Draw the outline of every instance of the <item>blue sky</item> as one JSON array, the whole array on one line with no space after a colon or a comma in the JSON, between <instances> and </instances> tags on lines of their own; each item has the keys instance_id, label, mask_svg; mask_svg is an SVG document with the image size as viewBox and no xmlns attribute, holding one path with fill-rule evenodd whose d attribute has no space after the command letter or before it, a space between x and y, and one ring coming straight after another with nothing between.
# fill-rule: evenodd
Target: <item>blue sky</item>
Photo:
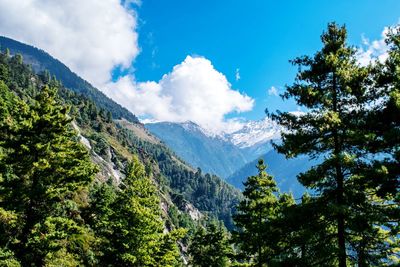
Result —
<instances>
[{"instance_id":1,"label":"blue sky","mask_svg":"<svg viewBox=\"0 0 400 267\"><path fill-rule=\"evenodd\" d=\"M186 55L201 55L210 60L216 69L226 75L233 88L244 92L256 100L252 111L240 115L250 119L258 119L264 116L264 108L272 110L281 109L293 110L297 108L290 102L283 103L279 98L266 92L273 86L281 92L285 85L293 82L296 69L289 64L288 60L304 54L312 54L321 47L320 36L328 22L335 21L340 24L346 24L348 31L349 43L358 46L362 45L362 35L371 40L380 39L383 28L398 23L400 15L400 1L392 0L374 1L370 0L334 1L300 1L296 0L278 1L215 1L210 0L198 1L170 1L144 0L137 10L139 18L139 44L141 51L134 64L137 79L143 81L161 79L162 75L171 71L172 67L185 59ZM236 69L239 69L240 80L236 81L235 76Z\"/></svg>"},{"instance_id":2,"label":"blue sky","mask_svg":"<svg viewBox=\"0 0 400 267\"><path fill-rule=\"evenodd\" d=\"M282 93L285 85L293 82L296 71L287 60L303 55L311 55L321 48L320 36L329 21L347 25L350 45L362 46L359 61L365 63L373 56L385 57L386 49L382 35L384 28L399 23L400 0L343 0L339 1L311 0L262 1L210 0L74 0L62 1L40 0L30 1L0 0L0 34L43 49L58 59L117 102L126 107L143 120L181 122L190 120L213 132L232 131L244 126L242 119L254 120L264 118L264 109L294 111L298 110L293 101L284 102L275 94ZM275 90L274 94L269 92L271 88Z\"/></svg>"}]
</instances>

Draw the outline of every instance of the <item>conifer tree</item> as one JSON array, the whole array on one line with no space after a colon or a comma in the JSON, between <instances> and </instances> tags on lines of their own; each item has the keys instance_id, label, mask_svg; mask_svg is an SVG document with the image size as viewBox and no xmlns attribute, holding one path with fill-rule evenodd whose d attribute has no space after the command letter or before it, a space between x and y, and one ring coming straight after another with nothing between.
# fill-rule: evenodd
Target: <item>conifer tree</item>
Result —
<instances>
[{"instance_id":1,"label":"conifer tree","mask_svg":"<svg viewBox=\"0 0 400 267\"><path fill-rule=\"evenodd\" d=\"M100 249L102 254L99 265L104 266L116 265L121 266L161 266L176 266L179 262L179 251L176 243L178 239L182 238L185 232L180 229L164 234L164 227L161 215L160 204L155 185L146 174L143 166L135 156L127 169L127 177L122 181L115 193L110 185L102 185L92 197L92 215L96 216L92 222L92 226L98 236L101 240Z\"/></svg>"},{"instance_id":2,"label":"conifer tree","mask_svg":"<svg viewBox=\"0 0 400 267\"><path fill-rule=\"evenodd\" d=\"M326 267L331 266L337 266L337 260L330 255L336 248L335 237L335 229L325 222L326 218L317 212L324 203L321 199L315 198L306 193L297 204L291 195L284 194L280 196L279 209L276 219L272 222L272 226L275 230L276 241L279 245L273 259L276 266L322 266Z\"/></svg>"},{"instance_id":3,"label":"conifer tree","mask_svg":"<svg viewBox=\"0 0 400 267\"><path fill-rule=\"evenodd\" d=\"M361 266L366 266L367 262L363 258L378 258L373 263L380 259L387 260L386 254L381 252L388 235L382 233L381 208L386 205L378 195L378 185L373 183L374 177L370 159L366 149L371 133L368 129L368 117L375 92L370 80L370 67L361 67L357 62L355 49L346 44L346 29L330 22L327 31L320 36L324 47L312 57L304 56L291 61L300 68L295 83L287 88L284 98L294 98L296 102L307 110L304 114L279 113L271 116L287 130L282 134L282 144L275 144L275 149L289 157L295 157L302 154L321 159L321 163L298 176L300 183L316 192L316 198L308 203L316 203L314 213L318 216L313 216L314 222L309 227L314 227L318 221L324 224L322 228L328 235L318 235L326 240L320 240L320 248L325 245L324 253L327 262L332 262L341 267L347 266L351 262L356 262ZM330 231L336 232L333 240ZM307 221L306 217L299 221ZM335 246L329 247L333 241Z\"/></svg>"},{"instance_id":4,"label":"conifer tree","mask_svg":"<svg viewBox=\"0 0 400 267\"><path fill-rule=\"evenodd\" d=\"M96 170L89 160L88 154L84 147L79 144L76 134L72 129L70 124L71 120L67 114L69 110L58 103L56 89L45 86L38 94L32 105L28 106L18 99L6 99L10 106L8 113L0 128L1 134L1 145L5 153L0 162L2 176L0 182L0 207L7 211L15 212L18 222L18 227L5 245L12 250L23 265L31 265L42 266L46 260L48 264L60 257L70 257L81 263L90 261L90 253L89 244L92 238L89 230L83 225L80 215L80 206L79 195L91 181ZM3 96L7 89L0 85Z\"/></svg>"},{"instance_id":5,"label":"conifer tree","mask_svg":"<svg viewBox=\"0 0 400 267\"><path fill-rule=\"evenodd\" d=\"M210 222L206 227L200 226L199 227L192 238L188 251L191 259L190 264L194 266L203 267L213 266L220 267L230 266L230 262L229 258L233 252L232 248L229 242L228 236L226 230L220 225L215 222Z\"/></svg>"},{"instance_id":6,"label":"conifer tree","mask_svg":"<svg viewBox=\"0 0 400 267\"><path fill-rule=\"evenodd\" d=\"M258 175L254 176L250 176L244 184L245 188L243 192L245 199L239 203L237 213L234 217L234 221L239 229L234 239L239 248L247 259L252 259L257 266L265 266L271 259L271 257L275 252L273 241L273 229L271 229L271 223L276 218L278 206L278 189L272 176L268 175L265 171L266 167L263 162L263 160L259 160L257 167L258 171Z\"/></svg>"}]
</instances>

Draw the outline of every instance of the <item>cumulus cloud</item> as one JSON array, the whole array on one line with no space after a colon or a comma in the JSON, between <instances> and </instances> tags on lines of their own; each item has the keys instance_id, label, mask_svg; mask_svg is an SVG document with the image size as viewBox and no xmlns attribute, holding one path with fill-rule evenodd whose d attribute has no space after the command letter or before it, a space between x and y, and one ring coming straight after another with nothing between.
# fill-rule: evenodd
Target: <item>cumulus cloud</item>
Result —
<instances>
[{"instance_id":1,"label":"cumulus cloud","mask_svg":"<svg viewBox=\"0 0 400 267\"><path fill-rule=\"evenodd\" d=\"M366 66L370 63L377 59L381 62L383 62L387 59L388 55L388 51L389 47L388 46L385 42L386 37L389 31L389 27L385 27L381 34L381 39L371 41L364 36L362 36L362 46L358 49L356 57L357 56L358 63L362 66Z\"/></svg>"},{"instance_id":2,"label":"cumulus cloud","mask_svg":"<svg viewBox=\"0 0 400 267\"><path fill-rule=\"evenodd\" d=\"M138 36L135 30L137 26L136 14L126 6L141 2L137 0L128 0L121 4L120 0L70 0L66 1L38 0L17 1L13 0L0 0L0 34L38 47L48 52L60 60L81 76L95 85L100 87L110 80L111 71L116 67L129 68L132 62L138 54L139 50L137 42Z\"/></svg>"},{"instance_id":3,"label":"cumulus cloud","mask_svg":"<svg viewBox=\"0 0 400 267\"><path fill-rule=\"evenodd\" d=\"M234 120L226 120L225 115L234 112L242 112L251 110L255 101L248 96L233 89L225 76L216 70L210 61L207 58L187 56L183 62L175 66L170 73L164 75L160 81L156 82L135 82L131 77L122 77L115 83L108 86L107 92L111 97L125 106L137 115L149 115L154 119L158 121L168 121L181 122L190 120L209 130L214 132L229 131L238 127L238 121Z\"/></svg>"},{"instance_id":4,"label":"cumulus cloud","mask_svg":"<svg viewBox=\"0 0 400 267\"><path fill-rule=\"evenodd\" d=\"M46 51L63 62L75 72L93 84L113 99L140 117L158 121L167 121L180 122L190 120L213 132L230 131L239 127L240 122L233 119L228 120L224 117L229 113L247 111L252 109L254 100L232 88L226 77L215 69L210 61L204 58L188 56L183 62L175 66L171 72L164 75L160 81L139 82L135 80L132 64L139 52L137 26L137 15L131 7L142 4L140 0L70 0L66 1L38 0L17 1L13 0L0 0L0 9L3 13L0 17L0 34L40 48ZM115 68L126 70L129 74L120 77L117 81L113 81L111 75ZM235 76L236 80L240 79L239 68Z\"/></svg>"},{"instance_id":5,"label":"cumulus cloud","mask_svg":"<svg viewBox=\"0 0 400 267\"><path fill-rule=\"evenodd\" d=\"M268 91L268 95L277 96L278 96L278 89L276 87L272 86Z\"/></svg>"}]
</instances>

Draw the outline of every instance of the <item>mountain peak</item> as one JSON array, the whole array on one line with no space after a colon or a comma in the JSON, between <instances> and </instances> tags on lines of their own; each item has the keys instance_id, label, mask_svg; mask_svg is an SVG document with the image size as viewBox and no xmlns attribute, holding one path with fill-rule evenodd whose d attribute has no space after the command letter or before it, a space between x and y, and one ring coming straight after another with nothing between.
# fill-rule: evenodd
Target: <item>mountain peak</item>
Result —
<instances>
[{"instance_id":1,"label":"mountain peak","mask_svg":"<svg viewBox=\"0 0 400 267\"><path fill-rule=\"evenodd\" d=\"M189 120L178 124L180 125L186 130L192 132L199 132L203 134L208 137L213 138L221 138L224 136L219 134L218 134L206 129L207 128L202 127L194 122Z\"/></svg>"},{"instance_id":2,"label":"mountain peak","mask_svg":"<svg viewBox=\"0 0 400 267\"><path fill-rule=\"evenodd\" d=\"M198 133L210 138L216 139L220 139L224 141L232 143L235 146L241 148L247 148L255 146L262 145L272 140L279 139L280 137L281 127L276 123L266 116L265 118L260 120L254 121L247 121L243 123L242 127L235 131L230 133L223 132L217 133L211 131L190 120L182 122L153 122L155 123L173 126L173 125L182 127L185 131L193 133Z\"/></svg>"},{"instance_id":3,"label":"mountain peak","mask_svg":"<svg viewBox=\"0 0 400 267\"><path fill-rule=\"evenodd\" d=\"M242 128L234 132L224 135L229 140L235 145L241 148L245 148L253 146L260 144L263 144L271 140L279 139L280 137L281 128L273 121L267 117L263 119L256 121L249 121L244 124Z\"/></svg>"}]
</instances>

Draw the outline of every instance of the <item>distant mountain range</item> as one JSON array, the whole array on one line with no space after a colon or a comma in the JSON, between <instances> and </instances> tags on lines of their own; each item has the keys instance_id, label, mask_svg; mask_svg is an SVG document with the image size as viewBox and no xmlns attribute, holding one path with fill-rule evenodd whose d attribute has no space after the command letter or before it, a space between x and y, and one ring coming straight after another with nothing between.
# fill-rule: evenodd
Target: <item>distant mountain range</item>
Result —
<instances>
[{"instance_id":1,"label":"distant mountain range","mask_svg":"<svg viewBox=\"0 0 400 267\"><path fill-rule=\"evenodd\" d=\"M295 197L300 197L304 189L297 180L296 176L300 173L305 171L316 163L306 157L300 157L293 159L287 159L282 155L274 151L270 142L271 140L279 142L281 128L268 118L257 121L250 121L244 124L242 128L232 133L214 134L192 122L177 123L167 122L149 123L145 125L147 129L161 140L175 152L180 157L194 167L199 167L205 172L212 173L224 178L229 183L240 189L243 189L243 183L249 176L257 174L256 166L259 158L263 158L268 167L267 172L274 176L282 192L292 192Z\"/></svg>"},{"instance_id":2,"label":"distant mountain range","mask_svg":"<svg viewBox=\"0 0 400 267\"><path fill-rule=\"evenodd\" d=\"M177 123L167 122L150 123L145 125L148 130L159 138L164 142L178 155L194 167L199 167L205 172L215 174L221 177L226 178L243 166L271 149L270 140L279 138L279 127L268 118L258 121L252 121L245 123L241 129L231 133L214 134L192 122Z\"/></svg>"},{"instance_id":3,"label":"distant mountain range","mask_svg":"<svg viewBox=\"0 0 400 267\"><path fill-rule=\"evenodd\" d=\"M259 159L263 159L265 164L267 165L267 173L271 174L275 179L281 192L291 192L298 199L304 192L304 187L298 182L296 177L298 174L307 170L311 167L316 164L316 161L310 160L308 157L304 156L292 159L286 159L284 155L278 153L273 149L265 154L260 156L256 159L246 164L226 179L227 182L242 190L244 188L243 184L249 176L256 175L258 171L257 172L256 166Z\"/></svg>"},{"instance_id":4,"label":"distant mountain range","mask_svg":"<svg viewBox=\"0 0 400 267\"><path fill-rule=\"evenodd\" d=\"M146 124L145 126L149 131L160 139L176 153L180 157L194 167L200 167L204 173L205 172L215 174L221 177L225 178L237 170L238 166L242 166L248 162L246 155L240 148L218 136L213 136L207 135L203 129L197 125L191 122L179 123L161 122L159 123Z\"/></svg>"},{"instance_id":5,"label":"distant mountain range","mask_svg":"<svg viewBox=\"0 0 400 267\"><path fill-rule=\"evenodd\" d=\"M223 138L229 141L235 145L243 149L253 148L258 147L260 148L265 146L271 140L276 140L280 138L281 127L267 117L262 120L254 121L249 121L242 126L242 128L231 133L222 134ZM268 148L263 149L265 150L270 150L271 148L269 145ZM262 152L262 149L257 151Z\"/></svg>"}]
</instances>

